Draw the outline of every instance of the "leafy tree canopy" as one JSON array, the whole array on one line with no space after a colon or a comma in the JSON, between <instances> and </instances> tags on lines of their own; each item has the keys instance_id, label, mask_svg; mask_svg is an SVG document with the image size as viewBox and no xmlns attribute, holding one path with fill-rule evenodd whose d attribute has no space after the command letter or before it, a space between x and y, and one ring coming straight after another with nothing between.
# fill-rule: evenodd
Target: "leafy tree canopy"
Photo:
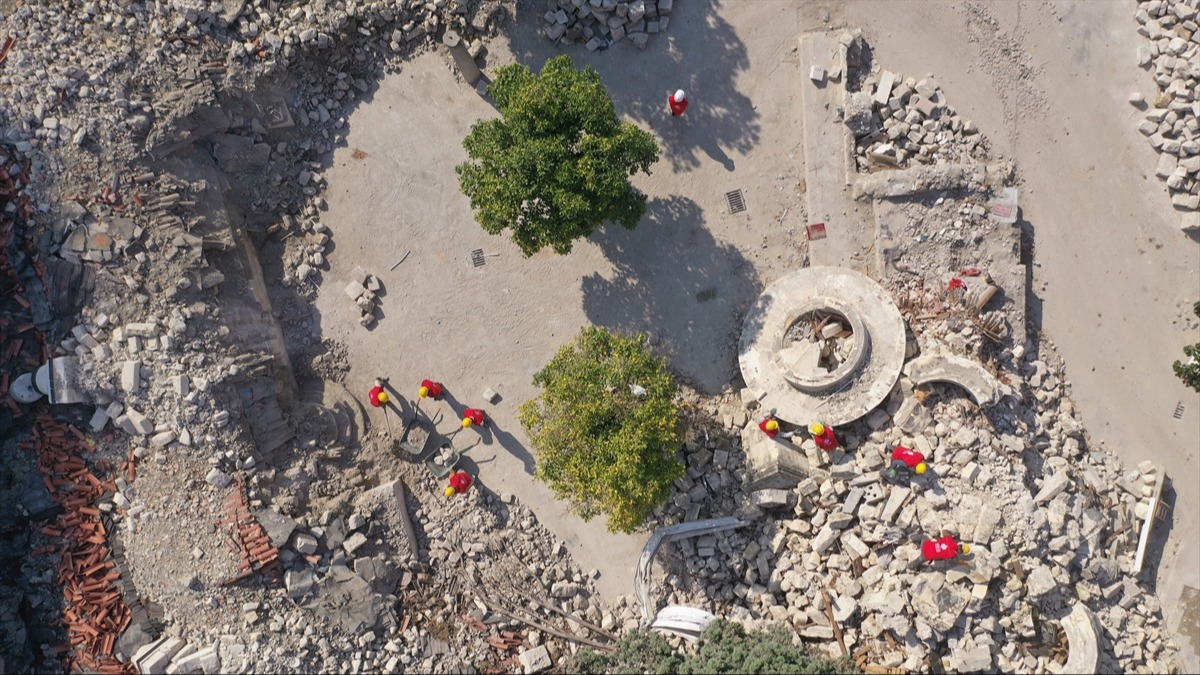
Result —
<instances>
[{"instance_id":1,"label":"leafy tree canopy","mask_svg":"<svg viewBox=\"0 0 1200 675\"><path fill-rule=\"evenodd\" d=\"M537 477L545 482L585 520L606 513L609 531L630 532L670 495L671 483L684 473L684 465L673 457L683 441L682 424L677 400L678 386L664 359L651 354L644 335L623 336L598 327L588 327L561 349L551 362L534 376L534 383L542 388L541 394L522 405L520 419L538 456Z\"/></svg>"},{"instance_id":2,"label":"leafy tree canopy","mask_svg":"<svg viewBox=\"0 0 1200 675\"><path fill-rule=\"evenodd\" d=\"M1197 391L1200 391L1200 342L1191 345L1187 345L1183 347L1184 355L1190 358L1187 363L1176 360L1173 364L1173 369L1175 373L1184 383ZM1196 315L1200 318L1200 302L1196 302L1193 309Z\"/></svg>"},{"instance_id":3,"label":"leafy tree canopy","mask_svg":"<svg viewBox=\"0 0 1200 675\"><path fill-rule=\"evenodd\" d=\"M540 74L534 74L526 65L512 64L499 69L489 91L503 117L476 122L463 143L470 160L455 167L463 193L469 197L477 221L492 235L507 230L527 257L549 245L560 254L569 253L574 240L588 235L607 220L633 230L646 210L646 197L632 187L628 177L639 171L647 173L660 154L653 136L630 123L619 122L611 99L596 70L589 67L577 71L568 56L562 55L547 61Z\"/></svg>"}]
</instances>

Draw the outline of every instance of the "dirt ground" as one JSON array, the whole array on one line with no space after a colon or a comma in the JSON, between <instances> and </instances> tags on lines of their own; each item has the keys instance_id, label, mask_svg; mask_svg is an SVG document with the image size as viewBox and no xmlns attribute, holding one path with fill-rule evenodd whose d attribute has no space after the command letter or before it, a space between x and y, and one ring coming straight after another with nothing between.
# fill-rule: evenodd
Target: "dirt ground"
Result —
<instances>
[{"instance_id":1,"label":"dirt ground","mask_svg":"<svg viewBox=\"0 0 1200 675\"><path fill-rule=\"evenodd\" d=\"M350 137L327 171L329 214L337 249L316 306L321 334L348 345L352 389L365 392L372 377L385 375L409 397L424 376L442 380L451 394L441 406L448 416L469 405L485 408L494 421L470 454L488 488L519 494L583 564L601 570L600 591L609 596L631 593L632 568L646 535L611 536L599 520L583 525L530 476L534 464L515 416L519 404L534 394L531 377L584 324L649 331L671 355L674 367L704 392L718 392L736 379L735 345L741 314L765 284L803 263L804 206L799 89L806 76L795 51L802 32L830 26L862 26L881 66L910 76L934 73L956 110L975 121L997 151L1016 160L1022 179L1022 225L1031 236L1035 265L1029 317L1060 349L1088 430L1131 465L1147 458L1162 463L1176 482L1172 535L1158 572L1159 591L1172 628L1186 633L1178 599L1184 586L1200 587L1200 543L1181 535L1200 530L1197 453L1200 444L1200 397L1178 383L1169 366L1196 337L1183 320L1200 294L1200 246L1180 233L1163 184L1152 175L1156 157L1135 130L1136 110L1125 102L1130 92L1152 93L1153 81L1135 65L1138 40L1131 2L917 1L786 2L687 0L678 4L668 30L640 51L625 42L604 53L570 48L572 59L600 70L620 114L657 134L664 152L652 175L635 180L651 199L648 217L634 233L609 227L564 257L548 251L526 260L508 240L483 234L458 188L453 166L466 158L460 143L473 121L497 113L452 73L444 54L423 55L386 79L350 120ZM521 7L507 37L489 44L486 73L518 59L536 69L558 50L536 35L538 7ZM357 325L357 309L342 291L355 264L383 279L380 320L371 331ZM665 97L677 87L686 89L693 103L681 120L664 115ZM723 194L742 188L748 211L729 216ZM480 392L490 385L503 398L486 406ZM485 252L483 267L471 266L473 249ZM1178 402L1186 409L1181 420L1172 419Z\"/></svg>"}]
</instances>

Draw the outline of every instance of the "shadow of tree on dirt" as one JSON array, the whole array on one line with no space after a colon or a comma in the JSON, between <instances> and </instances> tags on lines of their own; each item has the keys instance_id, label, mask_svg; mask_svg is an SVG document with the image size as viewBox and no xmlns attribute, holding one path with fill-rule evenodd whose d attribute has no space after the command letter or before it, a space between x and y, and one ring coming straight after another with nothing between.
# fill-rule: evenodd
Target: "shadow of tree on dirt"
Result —
<instances>
[{"instance_id":1,"label":"shadow of tree on dirt","mask_svg":"<svg viewBox=\"0 0 1200 675\"><path fill-rule=\"evenodd\" d=\"M676 372L706 393L715 393L730 382L737 371L736 357L743 316L762 288L758 274L737 248L715 239L705 227L704 213L693 200L676 195L650 201L646 217L635 231L610 226L595 233L592 238L615 268L610 274L595 273L582 277L583 308L591 323L626 332L647 332L655 338L656 348L666 353Z\"/></svg>"},{"instance_id":2,"label":"shadow of tree on dirt","mask_svg":"<svg viewBox=\"0 0 1200 675\"><path fill-rule=\"evenodd\" d=\"M704 154L732 172L735 163L725 152L746 153L759 143L761 128L760 116L750 99L737 88L738 75L750 68L749 53L732 26L721 16L719 0L690 0L676 5L666 32L652 35L645 49L640 50L625 39L604 50L589 52L580 44L557 47L536 32L545 23L542 16L545 10L541 3L518 6L517 19L506 31L513 54L537 72L548 58L560 54L568 54L578 68L588 64L599 72L613 99L618 116L653 128L660 138L664 157L676 171L698 167ZM667 107L667 97L679 88L686 91L690 104L682 118L672 118Z\"/></svg>"}]
</instances>

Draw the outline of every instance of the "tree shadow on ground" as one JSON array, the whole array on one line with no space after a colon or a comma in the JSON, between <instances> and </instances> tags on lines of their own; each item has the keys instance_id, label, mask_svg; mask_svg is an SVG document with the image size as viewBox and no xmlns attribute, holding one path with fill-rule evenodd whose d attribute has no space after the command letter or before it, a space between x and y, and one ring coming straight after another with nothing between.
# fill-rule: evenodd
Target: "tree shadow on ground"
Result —
<instances>
[{"instance_id":1,"label":"tree shadow on ground","mask_svg":"<svg viewBox=\"0 0 1200 675\"><path fill-rule=\"evenodd\" d=\"M715 239L705 226L704 213L693 200L677 195L651 201L642 223L635 231L609 226L591 236L613 266L611 274L593 273L582 278L583 309L591 323L626 332L647 332L668 357L677 373L707 393L717 393L730 382L735 373L738 338L742 330L742 315L762 289L758 274L736 247Z\"/></svg>"},{"instance_id":2,"label":"tree shadow on ground","mask_svg":"<svg viewBox=\"0 0 1200 675\"><path fill-rule=\"evenodd\" d=\"M548 58L561 54L569 55L577 67L588 65L599 71L612 97L618 115L653 128L659 136L665 158L676 171L698 167L704 154L733 172L735 164L725 151L745 154L759 143L761 128L760 116L749 97L737 89L738 75L750 68L750 54L732 26L722 18L718 0L689 0L676 5L667 30L651 36L645 49L640 50L626 38L607 49L589 53L582 44L556 46L538 33L545 7L540 3L518 6L517 19L506 31L514 56L537 72ZM667 97L679 88L686 91L690 104L683 116L673 119L667 107Z\"/></svg>"}]
</instances>

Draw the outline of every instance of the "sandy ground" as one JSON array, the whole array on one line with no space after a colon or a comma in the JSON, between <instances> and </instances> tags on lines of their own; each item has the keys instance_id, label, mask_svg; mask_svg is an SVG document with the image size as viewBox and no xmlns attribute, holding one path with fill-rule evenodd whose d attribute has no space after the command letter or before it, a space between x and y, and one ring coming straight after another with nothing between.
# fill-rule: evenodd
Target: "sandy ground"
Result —
<instances>
[{"instance_id":1,"label":"sandy ground","mask_svg":"<svg viewBox=\"0 0 1200 675\"><path fill-rule=\"evenodd\" d=\"M1197 450L1200 445L1200 397L1183 387L1169 371L1183 344L1197 340L1178 321L1200 295L1200 246L1180 234L1163 185L1152 174L1156 156L1133 128L1137 111L1124 101L1133 89L1150 94L1154 83L1134 63L1137 36L1130 2L914 1L791 2L687 0L679 3L669 29L641 52L624 43L607 52L567 51L577 62L595 66L610 86L618 113L659 135L664 152L652 175L635 181L651 198L650 212L636 232L607 228L563 258L548 251L526 260L505 238L488 236L474 223L452 167L466 158L460 143L473 121L497 113L451 74L443 55L424 55L389 77L353 115L348 145L335 153L327 194L337 250L317 304L323 334L346 342L353 367L350 385L365 391L372 376L387 375L404 392L426 376L442 380L452 395L444 410L482 405L496 421L471 455L492 490L518 493L583 564L601 570L600 590L608 596L631 592L632 566L646 535L610 536L601 520L583 525L529 475L534 465L515 415L518 405L535 393L530 377L584 324L649 331L660 339L677 370L703 390L716 393L736 376L734 345L741 314L764 285L800 264L804 210L799 184L803 169L798 89L804 77L795 51L801 32L831 26L863 26L882 66L909 75L935 74L956 110L975 120L997 150L1019 161L1024 225L1033 232L1036 263L1031 311L1066 359L1073 390L1093 437L1116 450L1128 464L1153 458L1176 479L1175 524L1158 580L1172 629L1179 626L1178 596L1184 585L1200 586L1200 550L1180 533L1198 531ZM516 25L489 46L487 72L516 59L536 69L556 51L532 33L539 16L519 10ZM381 276L386 286L379 325L369 332L356 324L357 311L341 291L355 265ZM682 120L664 115L665 97L677 87L687 90L693 103ZM729 216L723 194L742 188L748 212ZM490 385L503 396L496 406L485 406L479 393ZM490 253L481 269L470 266L473 248ZM1171 419L1178 402L1186 405L1183 420ZM387 269L411 249L411 256L393 272Z\"/></svg>"}]
</instances>

